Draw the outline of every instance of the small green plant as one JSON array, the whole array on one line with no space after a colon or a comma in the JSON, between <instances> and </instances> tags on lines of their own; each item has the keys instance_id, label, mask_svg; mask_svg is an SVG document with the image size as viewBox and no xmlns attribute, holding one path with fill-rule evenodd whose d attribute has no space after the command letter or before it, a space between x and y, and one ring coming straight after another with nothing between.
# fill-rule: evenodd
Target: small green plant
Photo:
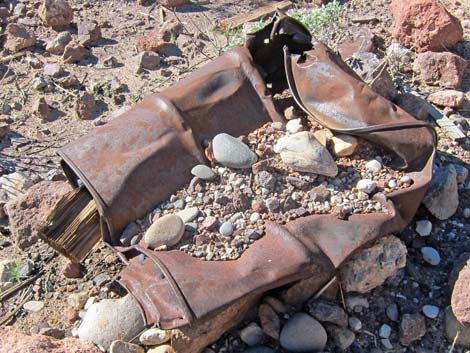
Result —
<instances>
[{"instance_id":1,"label":"small green plant","mask_svg":"<svg viewBox=\"0 0 470 353\"><path fill-rule=\"evenodd\" d=\"M223 33L227 40L228 44L224 47L223 51L233 48L233 47L243 45L245 41L245 37L242 31L242 27L238 27L226 30ZM266 24L264 19L261 19L254 23L250 30L250 33L256 32L264 28Z\"/></svg>"},{"instance_id":2,"label":"small green plant","mask_svg":"<svg viewBox=\"0 0 470 353\"><path fill-rule=\"evenodd\" d=\"M337 0L335 0L321 7L322 8L300 10L290 13L291 16L305 25L317 39L321 40L331 47L335 47L343 32L343 30L347 21L347 13L346 8Z\"/></svg>"},{"instance_id":3,"label":"small green plant","mask_svg":"<svg viewBox=\"0 0 470 353\"><path fill-rule=\"evenodd\" d=\"M25 276L24 271L24 265L20 262L16 262L14 266L10 269L10 278L15 282L19 282L25 279L28 276Z\"/></svg>"}]
</instances>

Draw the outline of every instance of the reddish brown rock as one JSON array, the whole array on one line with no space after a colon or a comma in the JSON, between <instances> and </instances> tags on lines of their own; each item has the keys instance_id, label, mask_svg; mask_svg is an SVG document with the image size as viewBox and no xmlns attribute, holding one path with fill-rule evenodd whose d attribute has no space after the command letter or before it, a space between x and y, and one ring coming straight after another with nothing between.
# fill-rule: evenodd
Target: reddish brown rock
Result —
<instances>
[{"instance_id":1,"label":"reddish brown rock","mask_svg":"<svg viewBox=\"0 0 470 353\"><path fill-rule=\"evenodd\" d=\"M68 25L72 22L73 18L73 11L69 3L65 0L44 0L42 4L39 8L39 16L45 25L57 29L62 28Z\"/></svg>"},{"instance_id":2,"label":"reddish brown rock","mask_svg":"<svg viewBox=\"0 0 470 353\"><path fill-rule=\"evenodd\" d=\"M81 271L82 269L80 264L78 263L73 262L69 261L62 269L62 273L65 277L73 279L82 277L82 273Z\"/></svg>"},{"instance_id":3,"label":"reddish brown rock","mask_svg":"<svg viewBox=\"0 0 470 353\"><path fill-rule=\"evenodd\" d=\"M66 63L73 63L78 62L87 58L90 53L90 51L80 43L79 43L72 41L65 47L62 58L65 64Z\"/></svg>"},{"instance_id":4,"label":"reddish brown rock","mask_svg":"<svg viewBox=\"0 0 470 353\"><path fill-rule=\"evenodd\" d=\"M390 7L394 20L394 27L392 31L392 36L397 39L400 43L409 48L412 48L418 52L433 51L444 51L450 48L463 38L463 29L458 19L451 15L439 1L435 0L393 0Z\"/></svg>"},{"instance_id":5,"label":"reddish brown rock","mask_svg":"<svg viewBox=\"0 0 470 353\"><path fill-rule=\"evenodd\" d=\"M37 232L41 224L47 217L58 202L65 194L71 190L70 186L67 182L61 181L56 182L46 181L42 181L30 188L27 193L7 203L6 208L10 221L10 229L18 247L21 249L25 249L37 240Z\"/></svg>"},{"instance_id":6,"label":"reddish brown rock","mask_svg":"<svg viewBox=\"0 0 470 353\"><path fill-rule=\"evenodd\" d=\"M92 344L75 338L67 338L59 340L49 336L36 334L30 335L23 334L15 328L11 327L0 328L0 353L10 353L14 352L31 353L100 353L101 351Z\"/></svg>"},{"instance_id":7,"label":"reddish brown rock","mask_svg":"<svg viewBox=\"0 0 470 353\"><path fill-rule=\"evenodd\" d=\"M95 106L95 100L94 95L87 92L83 92L77 100L76 102L75 109L75 114L78 119L85 120L91 119L93 115L93 113Z\"/></svg>"},{"instance_id":8,"label":"reddish brown rock","mask_svg":"<svg viewBox=\"0 0 470 353\"><path fill-rule=\"evenodd\" d=\"M161 33L161 32L156 30L151 32L146 35L139 37L137 42L137 46L140 51L149 51L158 52L158 50L164 46L165 42L163 33Z\"/></svg>"},{"instance_id":9,"label":"reddish brown rock","mask_svg":"<svg viewBox=\"0 0 470 353\"><path fill-rule=\"evenodd\" d=\"M51 109L44 97L41 97L37 99L33 105L33 113L43 122L45 122L49 120L50 112L51 114Z\"/></svg>"},{"instance_id":10,"label":"reddish brown rock","mask_svg":"<svg viewBox=\"0 0 470 353\"><path fill-rule=\"evenodd\" d=\"M426 332L426 325L424 316L420 314L404 314L401 321L400 326L400 343L405 346L409 345L413 342L423 337Z\"/></svg>"},{"instance_id":11,"label":"reddish brown rock","mask_svg":"<svg viewBox=\"0 0 470 353\"><path fill-rule=\"evenodd\" d=\"M259 307L258 313L261 325L263 331L267 336L271 337L276 340L278 340L281 326L280 320L277 314L271 306L267 304L261 304Z\"/></svg>"},{"instance_id":12,"label":"reddish brown rock","mask_svg":"<svg viewBox=\"0 0 470 353\"><path fill-rule=\"evenodd\" d=\"M437 85L449 88L457 89L461 86L466 66L467 65L466 60L457 55L448 52L442 53L436 53L428 51L417 55L416 59L413 65L413 70L418 73L422 81L431 85Z\"/></svg>"},{"instance_id":13,"label":"reddish brown rock","mask_svg":"<svg viewBox=\"0 0 470 353\"><path fill-rule=\"evenodd\" d=\"M346 37L338 44L337 48L340 55L343 60L347 60L349 58L355 53L359 52L363 53L368 52L373 52L376 47L375 43L376 41L376 37L368 27L364 26L360 26L353 29L351 37Z\"/></svg>"},{"instance_id":14,"label":"reddish brown rock","mask_svg":"<svg viewBox=\"0 0 470 353\"><path fill-rule=\"evenodd\" d=\"M78 35L78 39L81 44L86 45L90 45L101 39L102 37L101 29L97 23L93 21L88 22L82 22L77 25Z\"/></svg>"},{"instance_id":15,"label":"reddish brown rock","mask_svg":"<svg viewBox=\"0 0 470 353\"><path fill-rule=\"evenodd\" d=\"M10 23L6 28L6 40L4 44L4 48L13 53L17 52L24 49L34 46L36 43L36 38L34 33L30 32L24 27L20 25L14 23Z\"/></svg>"},{"instance_id":16,"label":"reddish brown rock","mask_svg":"<svg viewBox=\"0 0 470 353\"><path fill-rule=\"evenodd\" d=\"M464 102L465 97L464 93L459 91L453 90L443 90L430 94L427 99L432 103L437 104L435 105L453 108L458 108L462 106Z\"/></svg>"},{"instance_id":17,"label":"reddish brown rock","mask_svg":"<svg viewBox=\"0 0 470 353\"><path fill-rule=\"evenodd\" d=\"M452 310L457 320L462 324L466 326L470 326L470 258L466 265L460 272L457 280L455 283L452 294L451 301Z\"/></svg>"}]
</instances>

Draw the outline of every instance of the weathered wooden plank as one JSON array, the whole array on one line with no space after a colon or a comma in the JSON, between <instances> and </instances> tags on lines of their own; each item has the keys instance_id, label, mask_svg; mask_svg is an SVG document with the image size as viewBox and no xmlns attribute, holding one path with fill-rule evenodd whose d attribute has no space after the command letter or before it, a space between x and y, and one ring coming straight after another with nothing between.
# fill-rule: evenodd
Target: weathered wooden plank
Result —
<instances>
[{"instance_id":1,"label":"weathered wooden plank","mask_svg":"<svg viewBox=\"0 0 470 353\"><path fill-rule=\"evenodd\" d=\"M244 23L254 21L262 17L271 15L278 9L284 10L288 8L292 5L291 1L282 1L255 9L246 13L240 14L227 19L222 20L218 26L226 30L236 28L244 24Z\"/></svg>"}]
</instances>

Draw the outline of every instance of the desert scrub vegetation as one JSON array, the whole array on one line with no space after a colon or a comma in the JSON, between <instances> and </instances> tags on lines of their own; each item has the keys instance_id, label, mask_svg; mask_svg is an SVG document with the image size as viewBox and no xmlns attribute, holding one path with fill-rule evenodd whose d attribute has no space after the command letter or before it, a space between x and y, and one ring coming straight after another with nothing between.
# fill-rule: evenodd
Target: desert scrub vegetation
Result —
<instances>
[{"instance_id":1,"label":"desert scrub vegetation","mask_svg":"<svg viewBox=\"0 0 470 353\"><path fill-rule=\"evenodd\" d=\"M346 7L337 0L331 2L318 8L298 9L291 9L288 14L299 21L307 27L316 38L322 41L336 51L337 42L346 35L346 30L348 22L348 15ZM241 25L240 27L230 29L223 32L228 44L225 46L224 51L239 45L243 45L245 38ZM267 19L260 19L251 26L249 33L255 32L263 28L267 23Z\"/></svg>"}]
</instances>

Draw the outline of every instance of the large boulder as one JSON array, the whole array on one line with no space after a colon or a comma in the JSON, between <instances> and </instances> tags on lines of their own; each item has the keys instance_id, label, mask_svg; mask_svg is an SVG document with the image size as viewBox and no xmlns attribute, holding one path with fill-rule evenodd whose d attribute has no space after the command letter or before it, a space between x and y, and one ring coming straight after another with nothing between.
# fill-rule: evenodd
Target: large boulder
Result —
<instances>
[{"instance_id":1,"label":"large boulder","mask_svg":"<svg viewBox=\"0 0 470 353\"><path fill-rule=\"evenodd\" d=\"M380 239L377 243L370 247L362 250L352 257L340 270L340 276L343 289L348 292L355 292L366 293L385 282L386 279L394 275L398 269L403 268L406 264L406 258L407 252L406 247L396 236L388 236Z\"/></svg>"},{"instance_id":2,"label":"large boulder","mask_svg":"<svg viewBox=\"0 0 470 353\"><path fill-rule=\"evenodd\" d=\"M54 182L50 181L43 181L36 184L29 189L27 193L19 197L8 202L5 207L10 221L10 229L18 247L21 249L27 248L37 240L37 232L42 224L64 195L70 191L71 187L67 182L61 181Z\"/></svg>"},{"instance_id":3,"label":"large boulder","mask_svg":"<svg viewBox=\"0 0 470 353\"><path fill-rule=\"evenodd\" d=\"M11 327L2 327L0 330L0 353L10 353L14 352L31 353L102 353L99 349L92 344L75 338L67 338L59 340L49 336L36 334L30 335L23 334L15 328Z\"/></svg>"},{"instance_id":4,"label":"large boulder","mask_svg":"<svg viewBox=\"0 0 470 353\"><path fill-rule=\"evenodd\" d=\"M458 19L450 14L440 2L436 0L393 0L390 7L394 20L394 26L392 32L392 36L397 39L400 43L409 48L414 48L417 52L434 51L445 51L453 46L463 38L463 29Z\"/></svg>"},{"instance_id":5,"label":"large boulder","mask_svg":"<svg viewBox=\"0 0 470 353\"><path fill-rule=\"evenodd\" d=\"M463 79L466 66L467 65L466 60L457 55L448 52L442 53L437 53L428 51L417 55L413 65L413 69L419 76L422 81L428 84L442 87L458 89L462 84Z\"/></svg>"}]
</instances>

